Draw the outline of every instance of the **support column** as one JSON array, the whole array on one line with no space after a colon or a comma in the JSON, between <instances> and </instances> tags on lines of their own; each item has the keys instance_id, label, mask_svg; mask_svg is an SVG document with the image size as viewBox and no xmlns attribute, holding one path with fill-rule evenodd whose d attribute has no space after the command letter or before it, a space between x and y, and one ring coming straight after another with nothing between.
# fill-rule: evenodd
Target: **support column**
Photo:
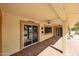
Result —
<instances>
[{"instance_id":1,"label":"support column","mask_svg":"<svg viewBox=\"0 0 79 59\"><path fill-rule=\"evenodd\" d=\"M0 11L0 57L2 54L2 17L1 8Z\"/></svg>"},{"instance_id":2,"label":"support column","mask_svg":"<svg viewBox=\"0 0 79 59\"><path fill-rule=\"evenodd\" d=\"M68 21L63 22L63 26L62 24L63 28L63 35L62 46L64 55L68 55L68 32L69 34L68 27Z\"/></svg>"}]
</instances>

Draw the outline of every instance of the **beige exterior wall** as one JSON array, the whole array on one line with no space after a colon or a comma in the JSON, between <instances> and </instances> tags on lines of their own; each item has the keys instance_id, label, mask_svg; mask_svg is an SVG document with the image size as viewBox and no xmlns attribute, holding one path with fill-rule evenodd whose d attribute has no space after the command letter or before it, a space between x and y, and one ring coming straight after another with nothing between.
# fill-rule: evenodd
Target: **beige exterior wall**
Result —
<instances>
[{"instance_id":1,"label":"beige exterior wall","mask_svg":"<svg viewBox=\"0 0 79 59\"><path fill-rule=\"evenodd\" d=\"M2 30L3 28L2 33L2 49L3 55L10 55L19 51L20 51L20 20L25 20L26 21L30 20L35 21L31 19L29 19L23 18L9 13L2 11L2 19L3 17L2 22ZM39 41L42 41L49 38L53 36L53 33L48 34L44 34L44 32L42 35L41 31L41 27L45 25L44 24L39 22L40 21L36 21L35 19L36 24L37 23L40 23L39 38L40 38Z\"/></svg>"},{"instance_id":2,"label":"beige exterior wall","mask_svg":"<svg viewBox=\"0 0 79 59\"><path fill-rule=\"evenodd\" d=\"M20 26L19 17L9 13L3 12L2 13L2 51L3 55L10 55L20 50Z\"/></svg>"},{"instance_id":3,"label":"beige exterior wall","mask_svg":"<svg viewBox=\"0 0 79 59\"><path fill-rule=\"evenodd\" d=\"M52 29L52 33L45 34L44 32L44 28L45 23L41 23L40 25L40 41L42 41L49 38L53 36L53 31ZM42 30L41 29L42 26L43 28L43 30ZM43 31L43 32L42 34L41 31L42 31Z\"/></svg>"}]
</instances>

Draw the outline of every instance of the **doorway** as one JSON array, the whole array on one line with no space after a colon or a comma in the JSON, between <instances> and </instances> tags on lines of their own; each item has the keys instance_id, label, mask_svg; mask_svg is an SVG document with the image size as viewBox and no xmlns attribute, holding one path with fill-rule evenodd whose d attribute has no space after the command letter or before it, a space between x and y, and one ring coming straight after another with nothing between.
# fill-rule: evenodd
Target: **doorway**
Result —
<instances>
[{"instance_id":1,"label":"doorway","mask_svg":"<svg viewBox=\"0 0 79 59\"><path fill-rule=\"evenodd\" d=\"M28 22L24 21L21 21L21 25L20 30L21 28L20 35L21 39L20 43L21 45L20 46L22 50L24 48L30 46L38 42L39 41L38 37L39 39L39 32L38 34L39 30L39 24L36 23L31 21L26 21Z\"/></svg>"},{"instance_id":2,"label":"doorway","mask_svg":"<svg viewBox=\"0 0 79 59\"><path fill-rule=\"evenodd\" d=\"M34 25L24 25L24 47L34 43L38 41L38 27Z\"/></svg>"},{"instance_id":3,"label":"doorway","mask_svg":"<svg viewBox=\"0 0 79 59\"><path fill-rule=\"evenodd\" d=\"M55 26L54 29L54 36L57 37L62 37L62 26Z\"/></svg>"}]
</instances>

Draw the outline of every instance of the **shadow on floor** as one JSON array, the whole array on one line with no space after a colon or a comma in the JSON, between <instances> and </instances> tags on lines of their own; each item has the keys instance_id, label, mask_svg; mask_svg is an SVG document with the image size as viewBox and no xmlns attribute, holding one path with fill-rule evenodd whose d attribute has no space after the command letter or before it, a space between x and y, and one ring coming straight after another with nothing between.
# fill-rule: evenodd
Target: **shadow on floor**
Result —
<instances>
[{"instance_id":1,"label":"shadow on floor","mask_svg":"<svg viewBox=\"0 0 79 59\"><path fill-rule=\"evenodd\" d=\"M24 49L19 52L16 53L10 56L36 56L45 49L49 46L50 46L51 43L53 45L58 41L59 37L53 37L51 38L50 38L41 42L38 43L28 47Z\"/></svg>"}]
</instances>

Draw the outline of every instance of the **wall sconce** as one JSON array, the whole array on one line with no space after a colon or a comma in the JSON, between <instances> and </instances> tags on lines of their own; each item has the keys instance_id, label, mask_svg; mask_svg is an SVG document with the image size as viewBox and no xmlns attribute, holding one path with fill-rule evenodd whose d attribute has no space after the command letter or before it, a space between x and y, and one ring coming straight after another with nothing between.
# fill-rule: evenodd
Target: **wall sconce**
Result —
<instances>
[{"instance_id":1,"label":"wall sconce","mask_svg":"<svg viewBox=\"0 0 79 59\"><path fill-rule=\"evenodd\" d=\"M43 27L41 27L41 30L43 30Z\"/></svg>"},{"instance_id":2,"label":"wall sconce","mask_svg":"<svg viewBox=\"0 0 79 59\"><path fill-rule=\"evenodd\" d=\"M51 20L50 20L47 21L49 25L51 22Z\"/></svg>"},{"instance_id":3,"label":"wall sconce","mask_svg":"<svg viewBox=\"0 0 79 59\"><path fill-rule=\"evenodd\" d=\"M43 31L40 32L43 33Z\"/></svg>"}]
</instances>

